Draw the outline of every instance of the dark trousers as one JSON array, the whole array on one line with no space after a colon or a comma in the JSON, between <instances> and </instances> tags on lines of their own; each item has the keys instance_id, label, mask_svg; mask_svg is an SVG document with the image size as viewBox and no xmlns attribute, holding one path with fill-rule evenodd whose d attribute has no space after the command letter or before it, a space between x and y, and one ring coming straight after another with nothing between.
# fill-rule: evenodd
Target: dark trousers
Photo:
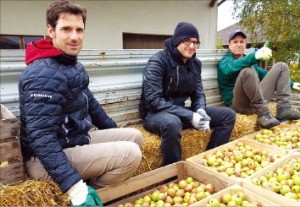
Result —
<instances>
[{"instance_id":1,"label":"dark trousers","mask_svg":"<svg viewBox=\"0 0 300 207\"><path fill-rule=\"evenodd\" d=\"M182 152L181 143L182 131L183 129L192 128L191 123L185 123L181 121L178 117L172 114L165 112L161 112L155 113L149 112L145 119L143 123L146 130L152 133L160 135L162 140L161 147L162 152L163 156L163 165L167 165L181 160L181 156ZM230 140L231 133L234 127L236 115L232 109L225 107L206 107L206 113L211 117L210 126L212 130L210 140L206 149L207 150L211 149L226 143Z\"/></svg>"}]
</instances>

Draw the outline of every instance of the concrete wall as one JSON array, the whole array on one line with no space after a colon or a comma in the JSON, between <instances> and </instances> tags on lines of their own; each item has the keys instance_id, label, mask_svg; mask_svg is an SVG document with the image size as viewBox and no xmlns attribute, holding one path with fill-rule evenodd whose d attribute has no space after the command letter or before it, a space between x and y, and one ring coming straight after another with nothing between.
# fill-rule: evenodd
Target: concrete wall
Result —
<instances>
[{"instance_id":1,"label":"concrete wall","mask_svg":"<svg viewBox=\"0 0 300 207\"><path fill-rule=\"evenodd\" d=\"M130 33L151 34L172 35L175 28L178 22L185 21L193 23L198 28L202 43L200 48L205 49L211 49L215 48L215 38L217 30L217 5L212 8L209 6L210 0L178 1L94 1L74 1L85 7L88 11L84 49L123 49L122 32ZM0 34L7 34L32 35L46 35L46 24L45 15L48 4L52 1L30 1L8 0L0 0L1 12L1 27Z\"/></svg>"}]
</instances>

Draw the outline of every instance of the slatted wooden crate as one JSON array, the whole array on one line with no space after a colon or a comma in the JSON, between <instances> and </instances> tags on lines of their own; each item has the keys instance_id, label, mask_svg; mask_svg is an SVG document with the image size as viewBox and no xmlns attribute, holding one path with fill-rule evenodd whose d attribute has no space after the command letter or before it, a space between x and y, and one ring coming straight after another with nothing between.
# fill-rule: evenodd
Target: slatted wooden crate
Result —
<instances>
[{"instance_id":1,"label":"slatted wooden crate","mask_svg":"<svg viewBox=\"0 0 300 207\"><path fill-rule=\"evenodd\" d=\"M157 169L131 178L122 182L122 183L99 189L97 191L105 205L117 206L117 205L126 203L127 202L133 202L139 198L151 193L156 189L159 189L161 185L172 182L177 182L189 176L202 183L208 184L209 183L215 187L215 191L217 192L228 187L233 184L206 171L201 169L191 163L187 163L186 161L181 161Z\"/></svg>"},{"instance_id":2,"label":"slatted wooden crate","mask_svg":"<svg viewBox=\"0 0 300 207\"><path fill-rule=\"evenodd\" d=\"M11 118L9 119L1 119L0 122L0 183L5 185L10 184L15 184L24 181L25 175L22 156L20 144L18 139L19 135L19 126L17 118Z\"/></svg>"},{"instance_id":3,"label":"slatted wooden crate","mask_svg":"<svg viewBox=\"0 0 300 207\"><path fill-rule=\"evenodd\" d=\"M206 206L211 199L216 199L220 202L223 195L228 193L228 194L232 195L235 193L243 192L246 196L246 201L251 202L257 204L262 207L268 207L272 206L273 207L278 206L278 207L282 205L280 205L273 202L272 203L272 198L266 199L263 194L257 194L257 193L246 189L236 184L220 191L208 198L206 198L196 204L191 205L191 207L194 206Z\"/></svg>"},{"instance_id":4,"label":"slatted wooden crate","mask_svg":"<svg viewBox=\"0 0 300 207\"><path fill-rule=\"evenodd\" d=\"M222 151L223 149L227 149L237 144L238 143L242 143L243 145L247 145L251 147L253 149L257 150L261 152L266 151L272 155L273 155L274 159L278 157L275 161L274 163L278 162L282 159L287 156L287 151L282 149L279 149L253 141L246 138L240 138L240 139L232 141L228 143L212 149L202 153L186 159L186 161L198 166L202 169L205 169L216 176L229 181L235 184L238 184L242 186L242 182L245 178L230 176L226 175L215 170L208 166L203 165L199 163L201 159L203 159L212 155L218 151ZM255 173L249 176L249 177L256 174L258 172L253 172ZM269 164L272 165L272 163Z\"/></svg>"},{"instance_id":5,"label":"slatted wooden crate","mask_svg":"<svg viewBox=\"0 0 300 207\"><path fill-rule=\"evenodd\" d=\"M300 153L295 151L291 153L283 159L276 163L267 167L263 170L252 176L244 180L243 181L243 187L256 193L262 195L267 199L271 200L281 206L293 206L298 207L300 206L300 202L282 195L283 194L276 193L272 191L257 185L253 184L251 180L254 178L258 178L261 176L265 176L266 174L271 172L271 173L275 172L278 168L281 168L286 164L292 159L300 159ZM290 190L293 191L293 189Z\"/></svg>"}]
</instances>

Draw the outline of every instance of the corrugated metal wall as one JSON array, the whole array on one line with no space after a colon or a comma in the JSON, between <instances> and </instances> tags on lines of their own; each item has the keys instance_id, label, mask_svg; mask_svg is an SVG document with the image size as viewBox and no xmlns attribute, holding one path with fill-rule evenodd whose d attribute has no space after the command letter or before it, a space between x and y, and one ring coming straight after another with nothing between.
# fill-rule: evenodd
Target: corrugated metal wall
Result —
<instances>
[{"instance_id":1,"label":"corrugated metal wall","mask_svg":"<svg viewBox=\"0 0 300 207\"><path fill-rule=\"evenodd\" d=\"M109 115L120 125L139 122L138 107L141 90L142 72L148 60L157 50L83 50L79 56L79 61L83 63L90 77L90 87L97 99ZM19 116L18 89L18 82L21 72L25 68L24 59L24 50L0 50L1 58L1 91L0 102L4 105L16 115ZM201 60L203 65L202 76L208 105L215 105L220 103L220 95L216 79L217 77L217 64L220 59L228 50L197 50L197 57Z\"/></svg>"}]
</instances>

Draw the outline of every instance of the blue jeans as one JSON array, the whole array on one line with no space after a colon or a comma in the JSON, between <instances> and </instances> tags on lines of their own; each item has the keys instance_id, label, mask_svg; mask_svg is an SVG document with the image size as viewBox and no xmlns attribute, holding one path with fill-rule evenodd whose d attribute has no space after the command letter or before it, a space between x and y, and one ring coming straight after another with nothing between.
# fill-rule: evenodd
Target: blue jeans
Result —
<instances>
[{"instance_id":1,"label":"blue jeans","mask_svg":"<svg viewBox=\"0 0 300 207\"><path fill-rule=\"evenodd\" d=\"M182 130L194 127L189 123L183 122L176 116L172 114L165 112L161 112L155 113L149 112L146 117L143 123L146 130L152 133L157 134L161 137L162 141L161 146L163 157L163 165L167 165L181 160L181 156L182 152L181 144ZM206 149L208 150L229 142L232 130L233 130L235 122L236 114L233 110L227 107L206 107L206 113L211 117L210 126L213 130L211 134L210 140Z\"/></svg>"}]
</instances>

